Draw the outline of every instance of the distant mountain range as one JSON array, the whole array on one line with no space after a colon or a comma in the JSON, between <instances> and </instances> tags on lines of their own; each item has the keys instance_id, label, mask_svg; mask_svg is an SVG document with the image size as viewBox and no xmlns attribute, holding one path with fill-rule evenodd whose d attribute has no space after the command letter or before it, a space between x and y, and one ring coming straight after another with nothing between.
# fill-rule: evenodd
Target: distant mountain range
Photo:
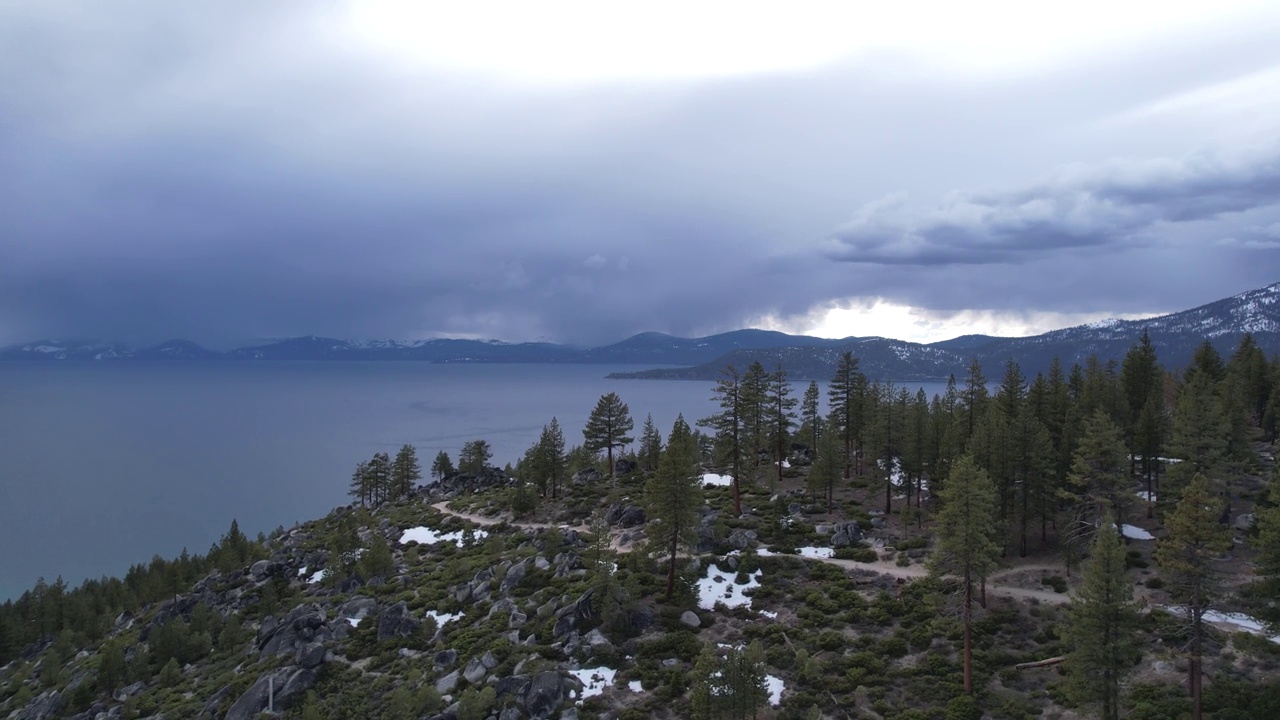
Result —
<instances>
[{"instance_id":1,"label":"distant mountain range","mask_svg":"<svg viewBox=\"0 0 1280 720\"><path fill-rule=\"evenodd\" d=\"M643 333L610 345L586 348L542 342L528 343L451 339L358 342L310 336L217 352L184 340L172 340L152 347L132 348L121 344L46 340L0 349L0 361L188 362L193 361L416 361L436 363L511 363L646 364L672 366L636 372L614 373L609 377L713 380L727 363L743 367L756 360L771 368L780 362L794 378L828 379L833 373L837 357L847 349L860 359L860 368L871 378L916 381L945 380L950 374L963 375L973 357L979 360L990 378L1010 359L1017 360L1027 375L1046 370L1055 355L1068 367L1094 354L1104 361L1119 360L1146 330L1166 367L1177 368L1187 364L1197 346L1207 338L1226 356L1247 332L1268 355L1280 353L1280 287L1279 283L1180 312L1142 320L1109 320L1018 338L967 335L936 343L922 344L876 337L829 339L750 329L697 338L681 338L654 332Z\"/></svg>"}]
</instances>

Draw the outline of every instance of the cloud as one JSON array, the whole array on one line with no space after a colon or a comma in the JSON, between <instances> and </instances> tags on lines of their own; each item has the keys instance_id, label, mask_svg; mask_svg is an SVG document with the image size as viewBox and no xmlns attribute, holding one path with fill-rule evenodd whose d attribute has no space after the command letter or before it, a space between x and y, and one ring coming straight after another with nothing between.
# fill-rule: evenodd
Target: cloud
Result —
<instances>
[{"instance_id":1,"label":"cloud","mask_svg":"<svg viewBox=\"0 0 1280 720\"><path fill-rule=\"evenodd\" d=\"M899 195L865 205L830 238L826 253L833 259L862 263L928 265L1019 263L1064 249L1081 248L1113 249L1157 242L1156 234L1171 224L1213 220L1229 214L1280 207L1280 146L1226 156L1205 151L1179 160L1113 160L1093 166L1077 165L1065 168L1050 180L1020 189L997 192L956 192L932 210L914 214Z\"/></svg>"}]
</instances>

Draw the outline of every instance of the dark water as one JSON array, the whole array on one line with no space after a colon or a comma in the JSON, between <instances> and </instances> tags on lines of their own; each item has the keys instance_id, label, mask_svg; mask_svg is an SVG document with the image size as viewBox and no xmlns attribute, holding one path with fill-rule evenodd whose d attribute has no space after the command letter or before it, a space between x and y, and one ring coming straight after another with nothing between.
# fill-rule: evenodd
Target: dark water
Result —
<instances>
[{"instance_id":1,"label":"dark water","mask_svg":"<svg viewBox=\"0 0 1280 720\"><path fill-rule=\"evenodd\" d=\"M74 586L86 577L123 574L130 564L179 553L183 548L204 553L235 517L249 535L317 517L342 503L354 464L380 450L393 454L404 442L415 445L425 469L442 448L455 459L463 442L483 437L494 447L494 463L515 462L553 415L559 418L569 444L580 444L582 426L600 394L615 390L630 407L638 430L648 412L665 435L678 412L691 421L712 413L711 382L604 380L606 372L631 368L565 365L433 365L421 363L232 363L161 365L0 365L0 600L18 595L42 576L51 582L60 575Z\"/></svg>"}]
</instances>

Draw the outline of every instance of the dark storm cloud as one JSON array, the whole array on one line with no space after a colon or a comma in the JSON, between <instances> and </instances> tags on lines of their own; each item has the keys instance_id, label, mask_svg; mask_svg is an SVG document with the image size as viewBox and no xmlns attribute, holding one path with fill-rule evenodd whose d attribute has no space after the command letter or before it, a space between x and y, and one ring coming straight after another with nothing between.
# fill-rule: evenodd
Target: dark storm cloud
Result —
<instances>
[{"instance_id":1,"label":"dark storm cloud","mask_svg":"<svg viewBox=\"0 0 1280 720\"><path fill-rule=\"evenodd\" d=\"M1019 263L1062 249L1099 247L1113 250L1132 245L1159 244L1158 233L1170 224L1212 220L1228 214L1280 207L1280 151L1269 147L1233 161L1202 154L1179 161L1113 161L1097 167L1073 167L1051 182L1007 192L955 194L939 207L915 216L897 197L868 205L834 235L830 255L836 259L854 262L919 265Z\"/></svg>"},{"instance_id":2,"label":"dark storm cloud","mask_svg":"<svg viewBox=\"0 0 1280 720\"><path fill-rule=\"evenodd\" d=\"M1161 122L1115 127L1108 120L1172 96L1280 65L1280 50L1265 32L1192 38L1194 49L1136 47L1053 71L1052 77L951 78L907 58L871 55L818 71L709 81L529 89L419 68L398 67L333 39L314 3L162 3L137 1L100 10L57 2L14 3L0 14L0 111L0 344L54 335L152 342L179 336L220 345L263 336L417 337L438 334L605 343L645 329L690 334L729 329L765 315L799 315L836 298L878 296L931 308L1178 309L1191 285L1207 300L1274 279L1276 155L1227 162L1215 151L1181 160L1109 161L1112 157L1178 158L1201 143L1201 133ZM902 201L874 201L894 191L918 200L950 198L920 213ZM1089 254L1104 247L1116 265L1098 269ZM1023 263L1029 271L1010 275L995 261ZM823 241L860 206L832 243Z\"/></svg>"}]
</instances>

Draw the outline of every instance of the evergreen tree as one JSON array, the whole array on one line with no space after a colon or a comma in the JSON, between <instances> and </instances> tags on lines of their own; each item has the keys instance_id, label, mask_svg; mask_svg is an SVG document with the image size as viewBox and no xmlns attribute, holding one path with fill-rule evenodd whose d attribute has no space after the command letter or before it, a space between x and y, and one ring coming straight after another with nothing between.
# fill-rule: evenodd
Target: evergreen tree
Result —
<instances>
[{"instance_id":1,"label":"evergreen tree","mask_svg":"<svg viewBox=\"0 0 1280 720\"><path fill-rule=\"evenodd\" d=\"M723 657L715 648L705 645L695 664L691 696L693 716L696 720L744 720L757 717L758 712L768 699L762 649L757 640L744 650L735 647L725 648Z\"/></svg>"},{"instance_id":2,"label":"evergreen tree","mask_svg":"<svg viewBox=\"0 0 1280 720\"><path fill-rule=\"evenodd\" d=\"M697 425L713 429L717 443L727 457L716 458L727 466L730 473L735 516L741 515L741 498L740 479L748 462L745 440L748 430L742 379L734 365L727 365L721 372L721 376L713 390L712 400L717 402L722 411L697 421Z\"/></svg>"},{"instance_id":3,"label":"evergreen tree","mask_svg":"<svg viewBox=\"0 0 1280 720\"><path fill-rule=\"evenodd\" d=\"M689 427L681 415L674 424L657 471L648 481L646 487L646 498L649 520L646 530L654 547L668 555L668 569L666 593L669 599L674 591L677 555L681 547L686 547L696 540L696 528L702 503L702 491L697 475L697 450Z\"/></svg>"},{"instance_id":4,"label":"evergreen tree","mask_svg":"<svg viewBox=\"0 0 1280 720\"><path fill-rule=\"evenodd\" d=\"M1193 717L1197 720L1201 719L1201 660L1203 652L1203 618L1222 592L1221 578L1217 559L1232 546L1231 530L1218 522L1223 503L1212 490L1209 482L1203 474L1196 474L1185 488L1173 512L1167 517L1165 525L1168 534L1158 542L1155 556L1171 599L1183 606L1189 623L1191 639L1189 647L1189 687L1192 695Z\"/></svg>"},{"instance_id":5,"label":"evergreen tree","mask_svg":"<svg viewBox=\"0 0 1280 720\"><path fill-rule=\"evenodd\" d=\"M416 456L416 451L413 445L405 444L399 450L392 465L392 498L406 498L411 495L417 482L422 479L421 467Z\"/></svg>"},{"instance_id":6,"label":"evergreen tree","mask_svg":"<svg viewBox=\"0 0 1280 720\"><path fill-rule=\"evenodd\" d=\"M597 453L602 450L606 451L611 481L616 478L614 463L614 449L624 447L634 440L627 435L635 427L628 408L616 393L611 392L601 396L589 417L583 431L585 448L592 453Z\"/></svg>"},{"instance_id":7,"label":"evergreen tree","mask_svg":"<svg viewBox=\"0 0 1280 720\"><path fill-rule=\"evenodd\" d=\"M368 505L372 500L372 496L371 477L368 470L368 463L361 462L357 464L350 483L348 494L363 505Z\"/></svg>"},{"instance_id":8,"label":"evergreen tree","mask_svg":"<svg viewBox=\"0 0 1280 720\"><path fill-rule=\"evenodd\" d=\"M369 477L368 481L371 491L373 503L381 503L389 498L392 488L392 465L390 456L384 452L375 453L367 465L366 471Z\"/></svg>"},{"instance_id":9,"label":"evergreen tree","mask_svg":"<svg viewBox=\"0 0 1280 720\"><path fill-rule=\"evenodd\" d=\"M529 469L535 478L542 496L547 498L548 490L552 498L558 497L559 486L568 474L568 464L565 452L565 439L557 419L553 417L550 423L543 428L538 442L534 447Z\"/></svg>"},{"instance_id":10,"label":"evergreen tree","mask_svg":"<svg viewBox=\"0 0 1280 720\"><path fill-rule=\"evenodd\" d=\"M842 453L844 460L844 478L851 477L856 451L855 440L861 433L860 421L862 410L860 406L863 398L866 379L858 368L858 359L854 357L850 351L843 351L838 359L835 374L828 386L828 404L831 412L827 431L839 433L842 441Z\"/></svg>"},{"instance_id":11,"label":"evergreen tree","mask_svg":"<svg viewBox=\"0 0 1280 720\"><path fill-rule=\"evenodd\" d=\"M371 580L376 577L389 578L396 570L392 551L382 534L375 531L367 547L359 556L356 567L360 576L366 581Z\"/></svg>"},{"instance_id":12,"label":"evergreen tree","mask_svg":"<svg viewBox=\"0 0 1280 720\"><path fill-rule=\"evenodd\" d=\"M819 438L819 443L815 450L815 456L807 478L807 485L810 493L816 497L820 495L824 498L829 512L833 507L834 488L845 467L840 437L835 432L825 432ZM836 422L833 417L829 422Z\"/></svg>"},{"instance_id":13,"label":"evergreen tree","mask_svg":"<svg viewBox=\"0 0 1280 720\"><path fill-rule=\"evenodd\" d=\"M1067 691L1077 702L1097 704L1101 709L1101 720L1118 720L1120 716L1120 681L1135 665L1140 655L1136 635L1140 617L1133 599L1133 585L1126 575L1125 551L1118 532L1108 514L1090 549L1090 558L1084 565L1082 582L1073 595L1061 633L1068 648L1065 664L1068 676Z\"/></svg>"},{"instance_id":14,"label":"evergreen tree","mask_svg":"<svg viewBox=\"0 0 1280 720\"><path fill-rule=\"evenodd\" d=\"M104 643L99 650L100 658L97 676L97 685L100 692L109 693L121 685L125 679L127 670L123 644L118 639L112 639Z\"/></svg>"},{"instance_id":15,"label":"evergreen tree","mask_svg":"<svg viewBox=\"0 0 1280 720\"><path fill-rule=\"evenodd\" d=\"M1162 494L1162 502L1169 503L1175 502L1178 489L1198 473L1212 477L1221 472L1227 456L1227 426L1217 392L1217 384L1209 367L1193 373L1188 369L1188 379L1181 387L1174 410L1169 450L1173 456L1181 461L1173 466L1167 475L1174 487Z\"/></svg>"},{"instance_id":16,"label":"evergreen tree","mask_svg":"<svg viewBox=\"0 0 1280 720\"><path fill-rule=\"evenodd\" d=\"M1131 501L1127 476L1128 454L1123 443L1120 429L1102 409L1097 409L1085 425L1084 434L1074 456L1068 487L1065 493L1069 515L1065 531L1065 543L1069 567L1092 542L1104 515L1111 515L1119 522L1124 522Z\"/></svg>"},{"instance_id":17,"label":"evergreen tree","mask_svg":"<svg viewBox=\"0 0 1280 720\"><path fill-rule=\"evenodd\" d=\"M811 380L804 394L801 404L801 434L810 448L816 451L820 429L820 389L817 382Z\"/></svg>"},{"instance_id":18,"label":"evergreen tree","mask_svg":"<svg viewBox=\"0 0 1280 720\"><path fill-rule=\"evenodd\" d=\"M783 477L783 464L787 457L786 446L789 440L789 433L794 424L794 409L798 401L791 396L792 390L784 368L779 364L770 376L768 381L766 401L769 410L771 425L770 431L774 441L773 445L776 450L775 459L777 471L777 482L781 484Z\"/></svg>"},{"instance_id":19,"label":"evergreen tree","mask_svg":"<svg viewBox=\"0 0 1280 720\"><path fill-rule=\"evenodd\" d=\"M750 482L757 481L762 452L768 456L768 429L770 424L768 399L769 375L762 364L757 361L752 363L742 377L741 389L742 414L744 426L742 440L743 449L749 459Z\"/></svg>"},{"instance_id":20,"label":"evergreen tree","mask_svg":"<svg viewBox=\"0 0 1280 720\"><path fill-rule=\"evenodd\" d=\"M640 441L639 463L644 472L652 472L656 470L662 448L662 437L653 422L651 414L648 414L642 429Z\"/></svg>"},{"instance_id":21,"label":"evergreen tree","mask_svg":"<svg viewBox=\"0 0 1280 720\"><path fill-rule=\"evenodd\" d=\"M446 451L440 450L437 454L431 467L431 476L439 480L442 480L456 472L449 455Z\"/></svg>"},{"instance_id":22,"label":"evergreen tree","mask_svg":"<svg viewBox=\"0 0 1280 720\"><path fill-rule=\"evenodd\" d=\"M963 434L964 443L962 449L967 448L968 440L973 436L984 413L988 399L988 391L986 385L986 379L979 361L976 357L971 360L968 376L963 390L960 395L960 402L964 425Z\"/></svg>"},{"instance_id":23,"label":"evergreen tree","mask_svg":"<svg viewBox=\"0 0 1280 720\"><path fill-rule=\"evenodd\" d=\"M465 442L459 457L458 468L459 472L474 475L481 473L487 468L492 455L492 450L489 444L483 438Z\"/></svg>"},{"instance_id":24,"label":"evergreen tree","mask_svg":"<svg viewBox=\"0 0 1280 720\"><path fill-rule=\"evenodd\" d=\"M936 546L928 561L930 572L936 575L947 575L959 578L962 583L964 640L963 651L964 675L963 682L965 693L972 693L972 642L971 635L973 592L975 585L982 583L997 564L1000 548L994 537L996 506L996 491L987 474L967 455L957 460L947 481L939 493L941 508L937 514L938 522Z\"/></svg>"}]
</instances>

